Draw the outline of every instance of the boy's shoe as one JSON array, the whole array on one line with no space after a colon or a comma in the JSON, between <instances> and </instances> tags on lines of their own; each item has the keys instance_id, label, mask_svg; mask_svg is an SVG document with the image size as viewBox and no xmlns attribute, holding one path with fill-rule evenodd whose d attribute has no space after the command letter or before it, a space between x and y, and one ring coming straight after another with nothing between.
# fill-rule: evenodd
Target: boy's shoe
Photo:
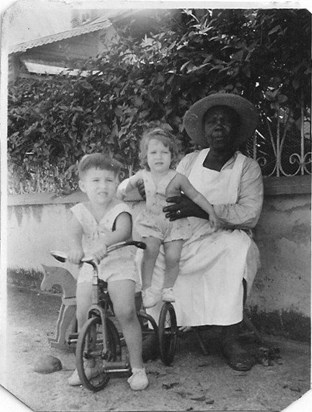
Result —
<instances>
[{"instance_id":1,"label":"boy's shoe","mask_svg":"<svg viewBox=\"0 0 312 412\"><path fill-rule=\"evenodd\" d=\"M157 292L155 291L150 287L145 290L142 291L142 297L143 307L145 308L149 308L153 307L157 304L159 300L159 296Z\"/></svg>"},{"instance_id":2,"label":"boy's shoe","mask_svg":"<svg viewBox=\"0 0 312 412\"><path fill-rule=\"evenodd\" d=\"M134 368L132 370L132 374L128 380L127 380L132 390L144 390L148 385L149 384L148 379L146 375L145 368L140 369Z\"/></svg>"},{"instance_id":3,"label":"boy's shoe","mask_svg":"<svg viewBox=\"0 0 312 412\"><path fill-rule=\"evenodd\" d=\"M167 302L175 302L175 298L173 290L173 288L164 288L162 291L162 301Z\"/></svg>"},{"instance_id":4,"label":"boy's shoe","mask_svg":"<svg viewBox=\"0 0 312 412\"><path fill-rule=\"evenodd\" d=\"M72 375L68 378L68 382L70 386L78 386L82 385L77 369L76 368ZM100 374L100 372L97 367L86 367L85 372L86 375L88 379L94 378Z\"/></svg>"}]
</instances>

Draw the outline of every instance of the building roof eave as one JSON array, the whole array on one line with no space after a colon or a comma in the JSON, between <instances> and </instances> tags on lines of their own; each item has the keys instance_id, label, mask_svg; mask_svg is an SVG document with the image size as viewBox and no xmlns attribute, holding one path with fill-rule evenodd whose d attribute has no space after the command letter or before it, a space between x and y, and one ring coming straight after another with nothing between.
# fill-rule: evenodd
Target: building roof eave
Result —
<instances>
[{"instance_id":1,"label":"building roof eave","mask_svg":"<svg viewBox=\"0 0 312 412\"><path fill-rule=\"evenodd\" d=\"M93 32L98 31L103 29L107 29L113 25L109 20L105 20L107 21L77 27L73 29L47 36L36 39L15 45L9 50L9 54L18 53L24 52L32 48L41 46L59 41L70 38Z\"/></svg>"}]
</instances>

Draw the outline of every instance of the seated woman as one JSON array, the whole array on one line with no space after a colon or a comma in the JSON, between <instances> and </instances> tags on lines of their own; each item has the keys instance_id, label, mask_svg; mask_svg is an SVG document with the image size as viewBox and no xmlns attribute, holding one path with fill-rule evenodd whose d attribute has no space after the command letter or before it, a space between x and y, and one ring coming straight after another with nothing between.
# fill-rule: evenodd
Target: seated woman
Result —
<instances>
[{"instance_id":1,"label":"seated woman","mask_svg":"<svg viewBox=\"0 0 312 412\"><path fill-rule=\"evenodd\" d=\"M258 116L254 106L244 98L233 94L217 93L204 98L195 103L184 116L184 127L194 143L201 146L202 150L186 155L177 167L178 172L187 176L195 188L206 197L212 205L221 227L218 231L211 233L208 215L186 196L181 196L168 199L169 205L163 209L170 220L188 217L192 228L192 235L183 245L180 263L180 272L174 287L176 301L174 305L179 326L218 325L222 327L221 338L221 349L228 363L233 369L243 371L250 370L254 363L254 359L238 342L239 325L243 318L244 283L249 294L259 263L259 255L257 247L251 237L251 230L258 223L263 201L263 185L260 167L256 161L243 155L238 150L239 146L254 133L258 120ZM165 266L163 254L161 251L156 262L153 279L153 288L161 290ZM150 313L157 318L156 312Z\"/></svg>"}]
</instances>

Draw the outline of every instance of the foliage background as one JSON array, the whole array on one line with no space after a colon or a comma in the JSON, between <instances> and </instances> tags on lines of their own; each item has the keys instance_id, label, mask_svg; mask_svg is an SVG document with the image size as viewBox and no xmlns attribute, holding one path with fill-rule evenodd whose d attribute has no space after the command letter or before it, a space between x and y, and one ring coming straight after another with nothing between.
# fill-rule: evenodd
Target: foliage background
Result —
<instances>
[{"instance_id":1,"label":"foliage background","mask_svg":"<svg viewBox=\"0 0 312 412\"><path fill-rule=\"evenodd\" d=\"M311 17L309 11L301 9L189 10L155 10L145 26L138 26L134 16L116 26L119 36L118 43L113 44L108 53L86 62L82 70L91 70L87 76L79 75L75 79L65 73L59 76L17 80L9 89L8 116L9 193L48 191L66 193L76 189L76 162L83 154L98 151L113 155L125 165L124 176L138 169L138 143L146 127L163 124L171 128L181 141L181 149L183 153L194 150L182 126L184 112L197 100L212 92L220 91L241 94L255 104L261 116L259 127L258 152L266 158L263 168L264 174L268 174L273 170L276 159L276 145L282 137L287 137L284 150L300 151L300 127L303 118L309 118L311 101L310 89L311 65ZM251 156L254 141L250 141L242 150ZM310 137L303 141L309 147Z\"/></svg>"}]
</instances>

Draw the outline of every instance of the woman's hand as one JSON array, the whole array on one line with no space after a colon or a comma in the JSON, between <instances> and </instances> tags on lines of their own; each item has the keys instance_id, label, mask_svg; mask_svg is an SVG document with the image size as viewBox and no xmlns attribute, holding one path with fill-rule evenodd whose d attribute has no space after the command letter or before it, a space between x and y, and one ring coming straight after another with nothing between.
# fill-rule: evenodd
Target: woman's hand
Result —
<instances>
[{"instance_id":1,"label":"woman's hand","mask_svg":"<svg viewBox=\"0 0 312 412\"><path fill-rule=\"evenodd\" d=\"M169 218L170 222L181 218L189 217L194 216L192 217L197 217L209 220L209 215L200 208L199 206L186 196L182 194L181 196L177 196L171 197L166 199L168 203L174 203L170 205L163 208L166 218Z\"/></svg>"}]
</instances>

